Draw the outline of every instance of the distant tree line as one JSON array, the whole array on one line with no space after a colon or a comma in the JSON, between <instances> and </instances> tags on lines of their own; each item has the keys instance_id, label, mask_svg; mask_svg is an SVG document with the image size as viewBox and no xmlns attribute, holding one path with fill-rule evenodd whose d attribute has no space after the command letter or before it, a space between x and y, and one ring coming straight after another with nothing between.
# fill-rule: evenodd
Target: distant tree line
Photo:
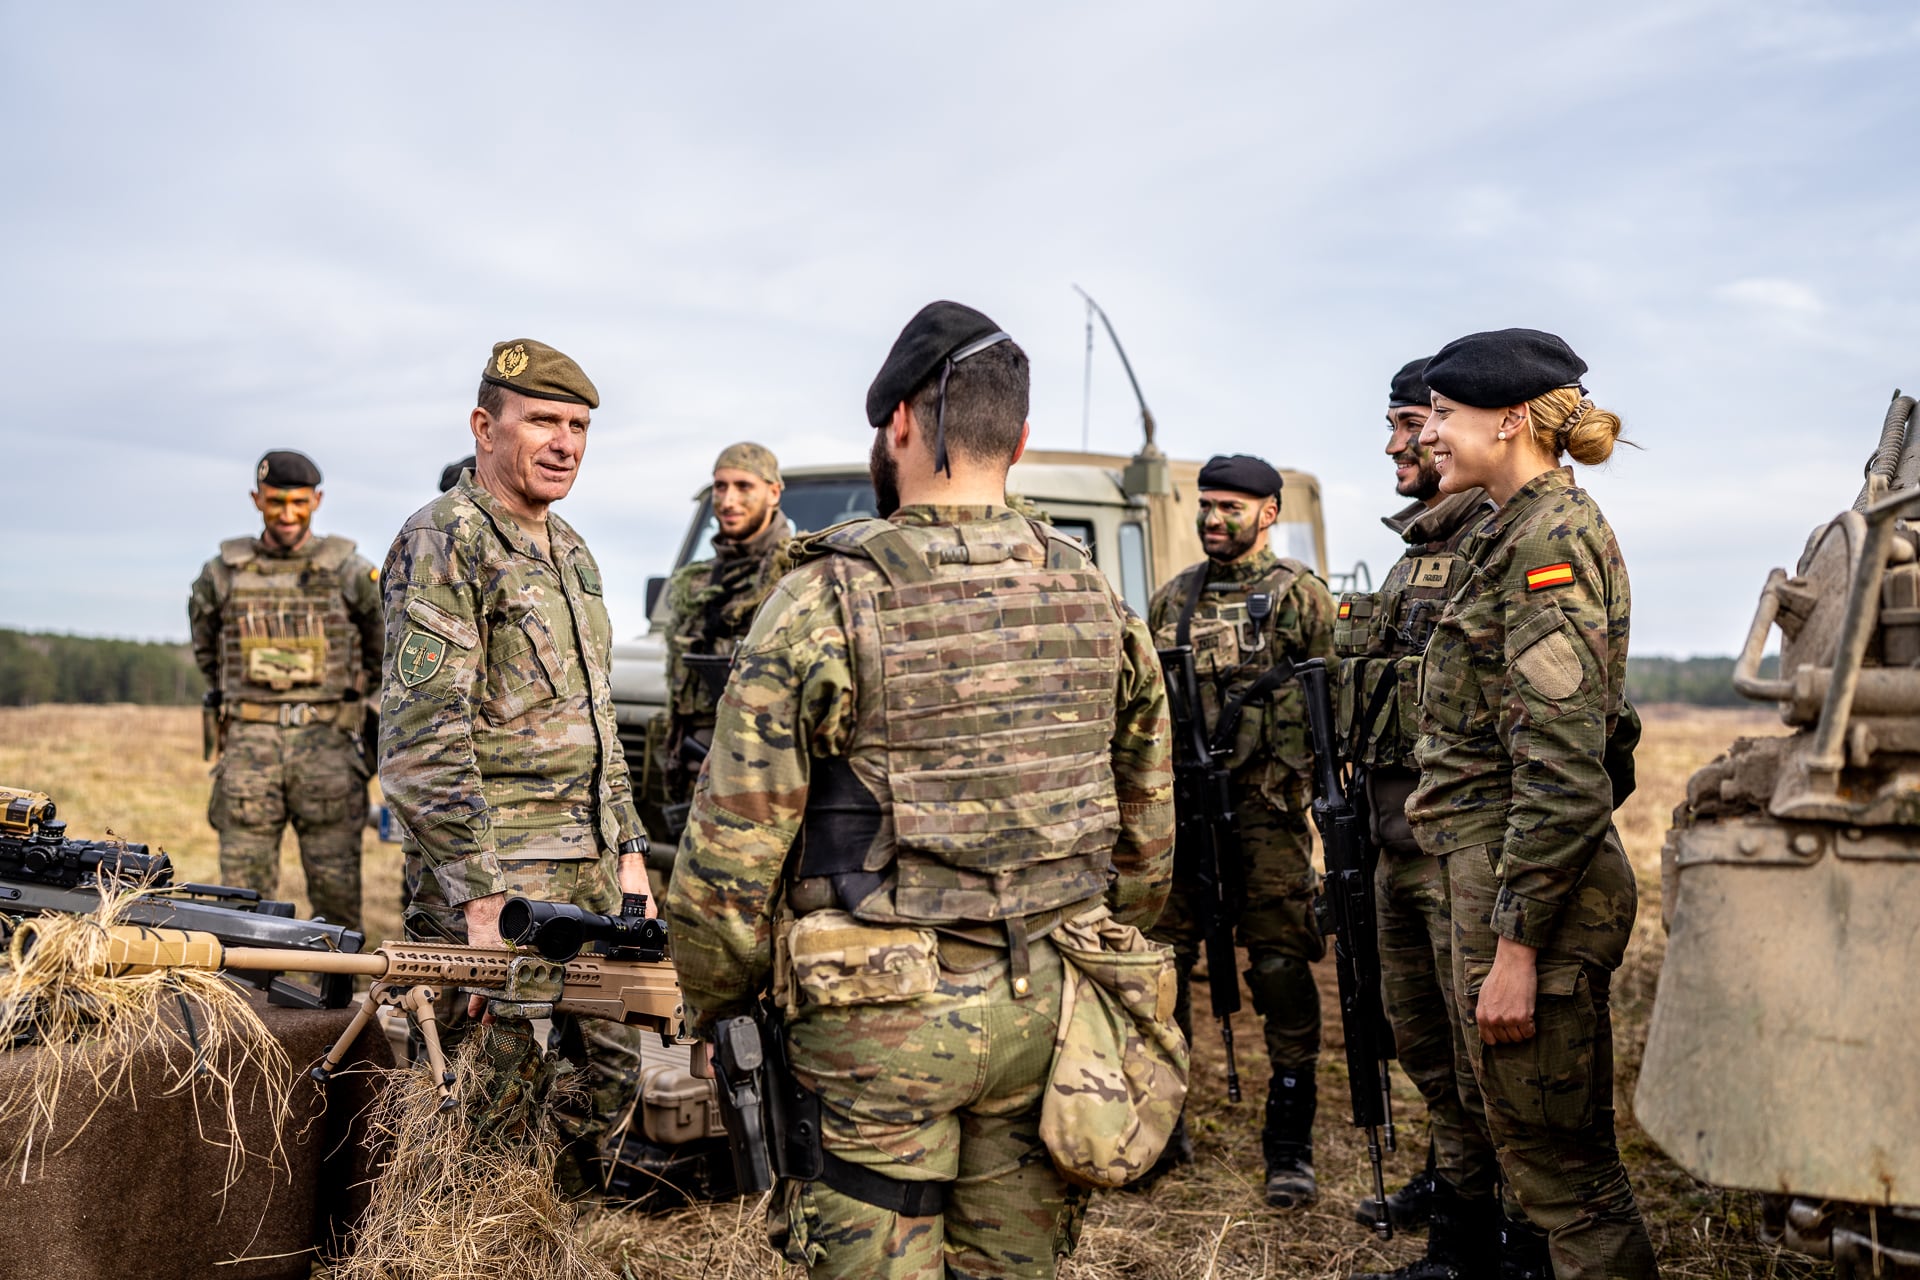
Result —
<instances>
[{"instance_id":1,"label":"distant tree line","mask_svg":"<svg viewBox=\"0 0 1920 1280\"><path fill-rule=\"evenodd\" d=\"M1681 703L1711 707L1755 705L1735 691L1732 682L1735 659L1728 657L1696 657L1682 659L1662 657L1629 658L1627 680L1629 697L1637 706L1658 703ZM1761 675L1771 677L1778 671L1778 656L1768 656L1761 661Z\"/></svg>"},{"instance_id":2,"label":"distant tree line","mask_svg":"<svg viewBox=\"0 0 1920 1280\"><path fill-rule=\"evenodd\" d=\"M0 706L20 706L44 703L132 703L160 705L198 703L204 686L187 645L94 638L0 629Z\"/></svg>"}]
</instances>

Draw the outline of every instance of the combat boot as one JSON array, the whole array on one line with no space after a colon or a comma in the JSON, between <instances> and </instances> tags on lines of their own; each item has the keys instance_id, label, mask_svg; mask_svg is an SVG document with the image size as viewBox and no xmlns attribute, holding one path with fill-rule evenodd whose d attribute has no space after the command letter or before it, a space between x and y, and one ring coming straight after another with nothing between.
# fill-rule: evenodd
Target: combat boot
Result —
<instances>
[{"instance_id":1,"label":"combat boot","mask_svg":"<svg viewBox=\"0 0 1920 1280\"><path fill-rule=\"evenodd\" d=\"M1442 1179L1435 1177L1430 1195L1429 1233L1424 1257L1391 1272L1356 1275L1352 1280L1487 1280L1495 1270L1497 1205L1493 1200L1465 1201Z\"/></svg>"},{"instance_id":2,"label":"combat boot","mask_svg":"<svg viewBox=\"0 0 1920 1280\"><path fill-rule=\"evenodd\" d=\"M1553 1280L1554 1272L1549 1251L1547 1234L1523 1217L1517 1218L1503 1215L1499 1229L1499 1280Z\"/></svg>"},{"instance_id":3,"label":"combat boot","mask_svg":"<svg viewBox=\"0 0 1920 1280\"><path fill-rule=\"evenodd\" d=\"M1154 1164L1137 1179L1126 1185L1125 1190L1143 1192L1149 1190L1163 1177L1177 1167L1192 1164L1195 1157L1183 1110L1176 1122L1166 1146Z\"/></svg>"},{"instance_id":4,"label":"combat boot","mask_svg":"<svg viewBox=\"0 0 1920 1280\"><path fill-rule=\"evenodd\" d=\"M1265 1199L1270 1206L1284 1208L1302 1207L1316 1200L1317 1188L1313 1164L1312 1128L1317 1102L1316 1080L1311 1074L1281 1071L1271 1078L1261 1143L1266 1167Z\"/></svg>"},{"instance_id":5,"label":"combat boot","mask_svg":"<svg viewBox=\"0 0 1920 1280\"><path fill-rule=\"evenodd\" d=\"M1411 1178L1402 1188L1387 1195L1386 1204L1390 1222L1397 1231L1416 1231L1426 1226L1437 1179L1430 1150L1428 1163L1425 1169ZM1380 1202L1375 1196L1367 1196L1357 1203L1354 1214L1355 1220L1372 1227L1380 1220Z\"/></svg>"}]
</instances>

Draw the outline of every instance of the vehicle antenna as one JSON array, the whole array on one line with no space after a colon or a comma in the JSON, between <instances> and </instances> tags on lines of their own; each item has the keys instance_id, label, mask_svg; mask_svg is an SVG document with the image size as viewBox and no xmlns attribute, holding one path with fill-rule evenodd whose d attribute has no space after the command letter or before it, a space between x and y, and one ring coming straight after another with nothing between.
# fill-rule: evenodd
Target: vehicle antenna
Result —
<instances>
[{"instance_id":1,"label":"vehicle antenna","mask_svg":"<svg viewBox=\"0 0 1920 1280\"><path fill-rule=\"evenodd\" d=\"M1073 287L1086 301L1092 314L1097 314L1114 345L1128 377L1141 411L1145 443L1144 454L1155 453L1155 421L1147 405L1129 360L1110 320L1104 310L1085 290L1074 283Z\"/></svg>"},{"instance_id":2,"label":"vehicle antenna","mask_svg":"<svg viewBox=\"0 0 1920 1280\"><path fill-rule=\"evenodd\" d=\"M1090 396L1092 363L1094 343L1094 305L1090 297L1087 297L1086 336L1083 382L1083 429L1082 452L1090 450Z\"/></svg>"}]
</instances>

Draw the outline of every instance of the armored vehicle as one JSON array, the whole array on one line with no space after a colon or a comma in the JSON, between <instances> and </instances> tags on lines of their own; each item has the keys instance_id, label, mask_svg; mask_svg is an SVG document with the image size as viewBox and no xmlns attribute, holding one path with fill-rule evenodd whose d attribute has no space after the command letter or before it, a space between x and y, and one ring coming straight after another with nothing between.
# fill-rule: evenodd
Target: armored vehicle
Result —
<instances>
[{"instance_id":1,"label":"armored vehicle","mask_svg":"<svg viewBox=\"0 0 1920 1280\"><path fill-rule=\"evenodd\" d=\"M1009 493L1059 529L1083 541L1130 605L1143 615L1155 587L1204 555L1195 523L1198 462L1166 459L1151 443L1135 456L1030 449L1009 474ZM648 580L649 634L614 646L612 688L622 741L649 829L660 833L658 769L647 767L663 736L648 727L664 709L666 697L663 594L666 576ZM781 506L797 530L819 530L837 522L876 513L866 463L787 468ZM1275 554L1299 559L1326 575L1326 538L1319 483L1311 474L1285 469L1280 520L1270 536ZM709 557L716 528L708 486L694 494L695 510L674 562L675 568ZM1334 591L1345 589L1353 575L1335 575ZM671 858L670 846L655 855Z\"/></svg>"},{"instance_id":2,"label":"armored vehicle","mask_svg":"<svg viewBox=\"0 0 1920 1280\"><path fill-rule=\"evenodd\" d=\"M1839 1277L1920 1277L1920 430L1913 398L1896 393L1857 502L1810 536L1792 576L1777 568L1767 579L1733 679L1743 696L1777 705L1790 735L1744 739L1692 777L1662 853L1663 911L1669 938L1635 1105L1641 1126L1690 1174L1709 1183L1765 1193L1767 1230L1792 1249L1832 1260ZM1762 677L1761 657L1776 626L1781 636L1778 676Z\"/></svg>"}]
</instances>

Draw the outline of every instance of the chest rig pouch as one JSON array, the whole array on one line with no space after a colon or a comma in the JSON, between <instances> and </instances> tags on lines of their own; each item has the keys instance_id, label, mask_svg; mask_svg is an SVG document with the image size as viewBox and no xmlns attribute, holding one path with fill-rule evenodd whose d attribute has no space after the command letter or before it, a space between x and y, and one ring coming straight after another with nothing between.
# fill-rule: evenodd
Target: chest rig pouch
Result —
<instances>
[{"instance_id":1,"label":"chest rig pouch","mask_svg":"<svg viewBox=\"0 0 1920 1280\"><path fill-rule=\"evenodd\" d=\"M885 586L849 602L855 614L871 609L871 652L855 655L860 680L877 680L878 697L865 692L851 756L881 766L891 792L892 848L884 848L879 806L846 763L816 759L796 875L834 877L839 901L856 916L938 924L1011 920L1086 900L1103 892L1119 823L1110 759L1122 620L1104 581L1079 547L1036 526L1047 550L1019 537L993 542L962 526L914 531L882 521L861 521L836 531L828 546L867 559L886 576ZM892 878L891 910L875 892Z\"/></svg>"},{"instance_id":2,"label":"chest rig pouch","mask_svg":"<svg viewBox=\"0 0 1920 1280\"><path fill-rule=\"evenodd\" d=\"M1342 673L1337 696L1337 716L1352 760L1372 768L1410 763L1417 734L1420 660L1442 611L1470 574L1470 561L1453 553L1443 551L1403 557L1378 593L1343 593L1336 606L1334 642Z\"/></svg>"},{"instance_id":3,"label":"chest rig pouch","mask_svg":"<svg viewBox=\"0 0 1920 1280\"><path fill-rule=\"evenodd\" d=\"M222 612L223 692L238 700L250 695L323 692L337 696L344 691L351 677L347 659L353 648L352 625L345 609L341 571L354 550L352 541L329 537L308 557L261 556L247 538L223 544L221 560L228 573L228 595Z\"/></svg>"}]
</instances>

